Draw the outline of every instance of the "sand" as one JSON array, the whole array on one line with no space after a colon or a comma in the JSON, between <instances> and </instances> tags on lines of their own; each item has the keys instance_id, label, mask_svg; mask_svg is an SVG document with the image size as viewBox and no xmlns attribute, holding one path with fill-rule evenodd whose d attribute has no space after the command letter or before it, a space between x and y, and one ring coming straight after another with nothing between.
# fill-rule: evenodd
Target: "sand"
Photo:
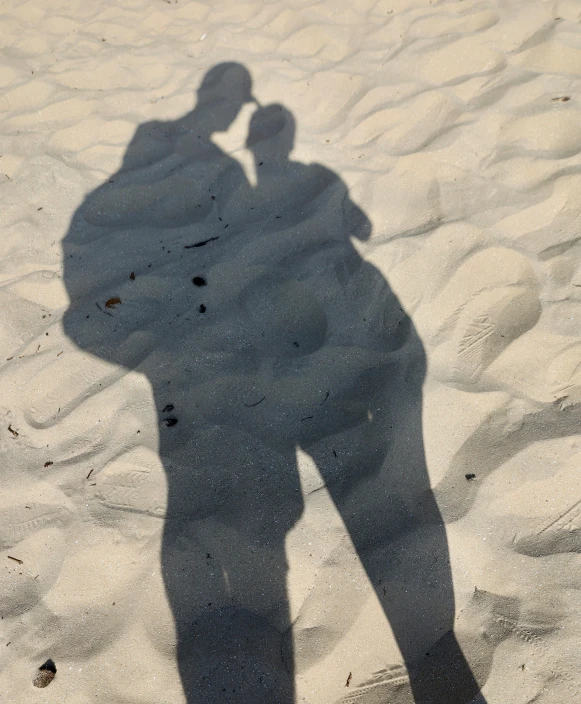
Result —
<instances>
[{"instance_id":1,"label":"sand","mask_svg":"<svg viewBox=\"0 0 581 704\"><path fill-rule=\"evenodd\" d=\"M578 223L581 192L581 9L575 1L275 0L271 2L7 0L0 9L0 211L1 229L0 442L3 478L0 496L0 701L12 704L218 704L560 704L581 699L577 657L580 631L581 473L581 261Z\"/></svg>"}]
</instances>

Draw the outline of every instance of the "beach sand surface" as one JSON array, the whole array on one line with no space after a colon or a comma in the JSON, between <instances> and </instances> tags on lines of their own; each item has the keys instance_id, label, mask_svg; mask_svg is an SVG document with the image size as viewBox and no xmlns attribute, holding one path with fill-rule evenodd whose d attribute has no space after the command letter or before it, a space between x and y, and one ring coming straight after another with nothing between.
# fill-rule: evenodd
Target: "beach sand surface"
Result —
<instances>
[{"instance_id":1,"label":"beach sand surface","mask_svg":"<svg viewBox=\"0 0 581 704\"><path fill-rule=\"evenodd\" d=\"M581 240L581 6L573 0L222 0L53 0L5 0L0 9L0 472L0 701L12 704L243 704L560 704L581 700L578 648L581 631ZM32 684L48 658L57 674L43 689Z\"/></svg>"}]
</instances>

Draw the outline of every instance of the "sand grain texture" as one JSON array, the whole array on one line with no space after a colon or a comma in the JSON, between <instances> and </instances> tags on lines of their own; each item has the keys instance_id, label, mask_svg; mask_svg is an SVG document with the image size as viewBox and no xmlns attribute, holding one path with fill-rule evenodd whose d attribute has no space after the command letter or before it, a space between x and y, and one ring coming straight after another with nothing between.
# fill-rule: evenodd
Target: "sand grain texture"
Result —
<instances>
[{"instance_id":1,"label":"sand grain texture","mask_svg":"<svg viewBox=\"0 0 581 704\"><path fill-rule=\"evenodd\" d=\"M557 704L581 699L578 653L581 605L581 450L581 241L578 226L581 185L581 11L577 2L532 0L350 0L248 2L171 0L6 1L0 9L0 307L0 453L4 478L0 507L0 701L14 703L267 704ZM52 659L59 670L48 686L32 684L42 663Z\"/></svg>"}]
</instances>

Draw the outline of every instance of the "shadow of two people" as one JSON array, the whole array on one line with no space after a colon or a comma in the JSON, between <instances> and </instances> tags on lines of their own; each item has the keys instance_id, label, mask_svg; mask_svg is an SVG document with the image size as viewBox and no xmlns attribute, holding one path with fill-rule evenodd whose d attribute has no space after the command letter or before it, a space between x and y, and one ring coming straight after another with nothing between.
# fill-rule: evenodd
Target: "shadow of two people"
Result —
<instances>
[{"instance_id":1,"label":"shadow of two people","mask_svg":"<svg viewBox=\"0 0 581 704\"><path fill-rule=\"evenodd\" d=\"M214 66L202 80L195 109L178 120L139 125L118 172L87 196L74 215L64 242L65 282L72 302L64 320L65 331L80 349L146 376L151 384L160 421L159 451L167 477L168 493L161 554L162 574L176 626L178 667L188 702L289 703L294 702L295 650L287 590L286 536L303 514L304 500L297 463L297 448L314 461L385 612L410 675L413 701L453 704L469 702L480 690L454 635L454 600L445 529L430 489L424 454L421 417L425 354L415 328L381 273L359 255L351 239L368 240L372 226L338 175L318 164L305 165L290 159L295 129L292 114L281 105L259 106L251 118L247 145L255 157L257 184L251 187L239 163L211 141L215 132L228 130L245 103L253 102L250 74L242 65L232 63ZM94 308L114 295L122 301L108 316Z\"/></svg>"}]
</instances>

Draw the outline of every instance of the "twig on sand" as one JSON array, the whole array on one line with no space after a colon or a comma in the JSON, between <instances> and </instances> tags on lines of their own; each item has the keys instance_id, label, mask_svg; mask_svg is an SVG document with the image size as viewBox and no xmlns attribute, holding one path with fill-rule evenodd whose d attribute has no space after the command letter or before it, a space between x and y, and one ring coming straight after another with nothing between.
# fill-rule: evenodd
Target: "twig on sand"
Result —
<instances>
[{"instance_id":1,"label":"twig on sand","mask_svg":"<svg viewBox=\"0 0 581 704\"><path fill-rule=\"evenodd\" d=\"M256 407L257 406L265 400L266 396L263 396L260 400L254 403L248 404L244 403L244 406L248 408Z\"/></svg>"},{"instance_id":2,"label":"twig on sand","mask_svg":"<svg viewBox=\"0 0 581 704\"><path fill-rule=\"evenodd\" d=\"M100 305L96 302L95 304L100 311L111 317L113 317L113 315L109 312L102 309Z\"/></svg>"},{"instance_id":3,"label":"twig on sand","mask_svg":"<svg viewBox=\"0 0 581 704\"><path fill-rule=\"evenodd\" d=\"M185 244L184 249L196 248L204 246L209 243L218 239L219 239L219 236L215 236L204 240L190 245L186 245Z\"/></svg>"}]
</instances>

